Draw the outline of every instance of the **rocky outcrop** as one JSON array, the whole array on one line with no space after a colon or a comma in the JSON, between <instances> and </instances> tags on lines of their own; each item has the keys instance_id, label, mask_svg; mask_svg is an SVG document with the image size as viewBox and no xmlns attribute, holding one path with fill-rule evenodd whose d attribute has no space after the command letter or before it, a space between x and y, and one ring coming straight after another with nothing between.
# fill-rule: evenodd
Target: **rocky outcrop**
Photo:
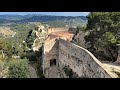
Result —
<instances>
[{"instance_id":1,"label":"rocky outcrop","mask_svg":"<svg viewBox=\"0 0 120 90\"><path fill-rule=\"evenodd\" d=\"M37 24L36 26L35 24L35 30L32 31L36 33L36 39L34 41L33 46L32 44L33 51L38 51L40 48L44 43L47 38L47 41L50 37L51 39L51 36L60 37L67 39L71 37L71 41L72 39L73 34L68 32L69 28L64 27L58 28L52 28L46 27L41 24ZM63 36L64 34L64 38Z\"/></svg>"},{"instance_id":2,"label":"rocky outcrop","mask_svg":"<svg viewBox=\"0 0 120 90\"><path fill-rule=\"evenodd\" d=\"M33 45L32 46L33 51L39 51L40 48L44 42L47 37L48 33L47 35L47 28L46 28L42 25L36 25L35 28L36 29L32 31L35 32L36 36L36 40L35 38Z\"/></svg>"}]
</instances>

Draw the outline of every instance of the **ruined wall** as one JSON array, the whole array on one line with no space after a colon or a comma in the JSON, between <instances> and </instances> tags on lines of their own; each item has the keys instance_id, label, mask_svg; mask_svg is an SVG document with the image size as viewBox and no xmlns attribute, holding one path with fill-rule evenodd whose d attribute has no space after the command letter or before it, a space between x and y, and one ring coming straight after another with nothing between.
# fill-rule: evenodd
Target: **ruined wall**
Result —
<instances>
[{"instance_id":1,"label":"ruined wall","mask_svg":"<svg viewBox=\"0 0 120 90\"><path fill-rule=\"evenodd\" d=\"M108 72L103 69L102 63L101 63L87 50L83 48L69 42L65 41L61 39L59 39L59 68L61 72L62 73L64 74L63 70L64 66L69 66L73 71L77 73L79 77L94 78L108 78L112 77L108 74Z\"/></svg>"},{"instance_id":2,"label":"ruined wall","mask_svg":"<svg viewBox=\"0 0 120 90\"><path fill-rule=\"evenodd\" d=\"M59 46L58 40L55 39L57 38L53 39L52 39L44 43L43 52L43 69L45 77L54 78L60 76L56 74L58 73L58 69L57 71L58 68L58 53L59 51L58 46L59 48L58 44ZM51 59L56 59L56 66L52 67L50 65L50 60L53 60Z\"/></svg>"},{"instance_id":3,"label":"ruined wall","mask_svg":"<svg viewBox=\"0 0 120 90\"><path fill-rule=\"evenodd\" d=\"M81 78L85 77L86 78L109 78L113 77L104 67L102 63L95 58L94 55L87 50L79 46L72 43L66 41L62 39L57 38L57 39L55 38L50 40L46 42L45 43L43 49L43 68L44 74L46 78L69 78L69 76L65 74L64 67L66 66L70 68L77 76L77 77ZM56 59L56 65L54 66L50 66L50 62L52 59Z\"/></svg>"},{"instance_id":4,"label":"ruined wall","mask_svg":"<svg viewBox=\"0 0 120 90\"><path fill-rule=\"evenodd\" d=\"M70 30L68 29L70 28L62 27L60 28L49 28L48 30L48 34L52 33L53 32L66 31Z\"/></svg>"}]
</instances>

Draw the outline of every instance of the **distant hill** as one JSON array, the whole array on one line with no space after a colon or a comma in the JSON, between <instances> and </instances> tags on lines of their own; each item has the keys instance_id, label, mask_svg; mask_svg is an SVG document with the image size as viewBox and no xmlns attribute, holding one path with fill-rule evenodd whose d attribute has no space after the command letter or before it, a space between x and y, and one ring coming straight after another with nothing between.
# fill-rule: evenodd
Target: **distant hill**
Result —
<instances>
[{"instance_id":1,"label":"distant hill","mask_svg":"<svg viewBox=\"0 0 120 90\"><path fill-rule=\"evenodd\" d=\"M0 19L11 20L20 20L25 18L21 15L0 15Z\"/></svg>"},{"instance_id":2,"label":"distant hill","mask_svg":"<svg viewBox=\"0 0 120 90\"><path fill-rule=\"evenodd\" d=\"M88 19L84 16L75 17L69 16L31 16L33 17L23 19L18 21L19 22L43 22L52 21L65 20L67 21L73 19L81 19L80 22L86 22L87 20Z\"/></svg>"},{"instance_id":3,"label":"distant hill","mask_svg":"<svg viewBox=\"0 0 120 90\"><path fill-rule=\"evenodd\" d=\"M29 18L35 16L46 16L48 15L35 14L22 15L16 15L18 14L14 15L4 14L6 15L0 15L0 19L1 19L5 20L3 19L8 20L21 20L27 18Z\"/></svg>"},{"instance_id":4,"label":"distant hill","mask_svg":"<svg viewBox=\"0 0 120 90\"><path fill-rule=\"evenodd\" d=\"M40 15L36 15L32 14L31 16L31 14L25 15L11 15L7 14L9 15L6 14L4 15L0 15L0 19L11 20L21 20L27 18L29 18L35 16L42 16Z\"/></svg>"},{"instance_id":5,"label":"distant hill","mask_svg":"<svg viewBox=\"0 0 120 90\"><path fill-rule=\"evenodd\" d=\"M86 24L87 22L87 18L84 16L73 16L75 17L71 16L56 16L48 15L34 14L29 14L27 15L0 15L0 22L1 26L3 24L16 23L14 24L21 23L36 22L42 22L46 23L53 22L53 24L57 22L59 25L58 21L59 22L63 24L71 25L75 24L73 25L78 25L82 23L83 25L83 23Z\"/></svg>"}]
</instances>

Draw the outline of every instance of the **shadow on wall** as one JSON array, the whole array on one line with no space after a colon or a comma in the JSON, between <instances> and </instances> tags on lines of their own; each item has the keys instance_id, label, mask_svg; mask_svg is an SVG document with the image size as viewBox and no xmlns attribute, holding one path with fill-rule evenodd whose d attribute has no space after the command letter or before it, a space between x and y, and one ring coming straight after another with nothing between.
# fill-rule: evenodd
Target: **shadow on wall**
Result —
<instances>
[{"instance_id":1,"label":"shadow on wall","mask_svg":"<svg viewBox=\"0 0 120 90\"><path fill-rule=\"evenodd\" d=\"M43 68L50 67L51 64L52 67L53 63L55 65L57 65L58 56L58 52L59 48L58 50L59 47L57 38L55 41L50 43L46 45L45 43L44 46L44 53L43 57L44 63L42 64L46 63L48 63L50 64L46 66Z\"/></svg>"}]
</instances>

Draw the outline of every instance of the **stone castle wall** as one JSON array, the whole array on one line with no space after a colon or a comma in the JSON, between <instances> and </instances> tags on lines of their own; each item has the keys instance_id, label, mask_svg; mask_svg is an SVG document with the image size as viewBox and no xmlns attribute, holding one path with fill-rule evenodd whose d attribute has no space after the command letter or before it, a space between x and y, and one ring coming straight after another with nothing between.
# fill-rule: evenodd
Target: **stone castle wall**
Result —
<instances>
[{"instance_id":1,"label":"stone castle wall","mask_svg":"<svg viewBox=\"0 0 120 90\"><path fill-rule=\"evenodd\" d=\"M49 28L48 30L48 34L52 33L53 32L66 31L70 30L68 29L70 28L62 27L60 28Z\"/></svg>"},{"instance_id":2,"label":"stone castle wall","mask_svg":"<svg viewBox=\"0 0 120 90\"><path fill-rule=\"evenodd\" d=\"M45 42L43 48L43 67L44 71L43 69L45 77L56 77L57 76L55 72L54 73L55 70L53 69L57 69L58 60L58 56L59 48L58 50L59 45L58 40L54 39L50 40L49 42ZM53 60L51 59L56 59L56 63L57 63L55 67L54 68L50 67L50 60Z\"/></svg>"},{"instance_id":3,"label":"stone castle wall","mask_svg":"<svg viewBox=\"0 0 120 90\"><path fill-rule=\"evenodd\" d=\"M94 55L87 50L81 47L66 41L62 39L53 39L49 42L46 42L44 46L43 59L43 68L44 74L46 78L67 78L66 73L65 75L64 68L65 66L69 66L69 68L71 68L73 72L75 72L80 78L84 77L89 78L111 78L111 77L107 71L105 70L104 69L101 62L98 61L94 56ZM51 59L56 59L56 65L51 67L50 64L50 60L53 60Z\"/></svg>"},{"instance_id":4,"label":"stone castle wall","mask_svg":"<svg viewBox=\"0 0 120 90\"><path fill-rule=\"evenodd\" d=\"M61 70L62 71L64 67L65 66L69 66L69 68L71 68L79 77L94 78L110 78L111 76L106 72L102 66L101 62L100 62L94 57L92 53L91 53L87 50L81 47L66 41L61 39L59 39L59 67Z\"/></svg>"}]
</instances>

